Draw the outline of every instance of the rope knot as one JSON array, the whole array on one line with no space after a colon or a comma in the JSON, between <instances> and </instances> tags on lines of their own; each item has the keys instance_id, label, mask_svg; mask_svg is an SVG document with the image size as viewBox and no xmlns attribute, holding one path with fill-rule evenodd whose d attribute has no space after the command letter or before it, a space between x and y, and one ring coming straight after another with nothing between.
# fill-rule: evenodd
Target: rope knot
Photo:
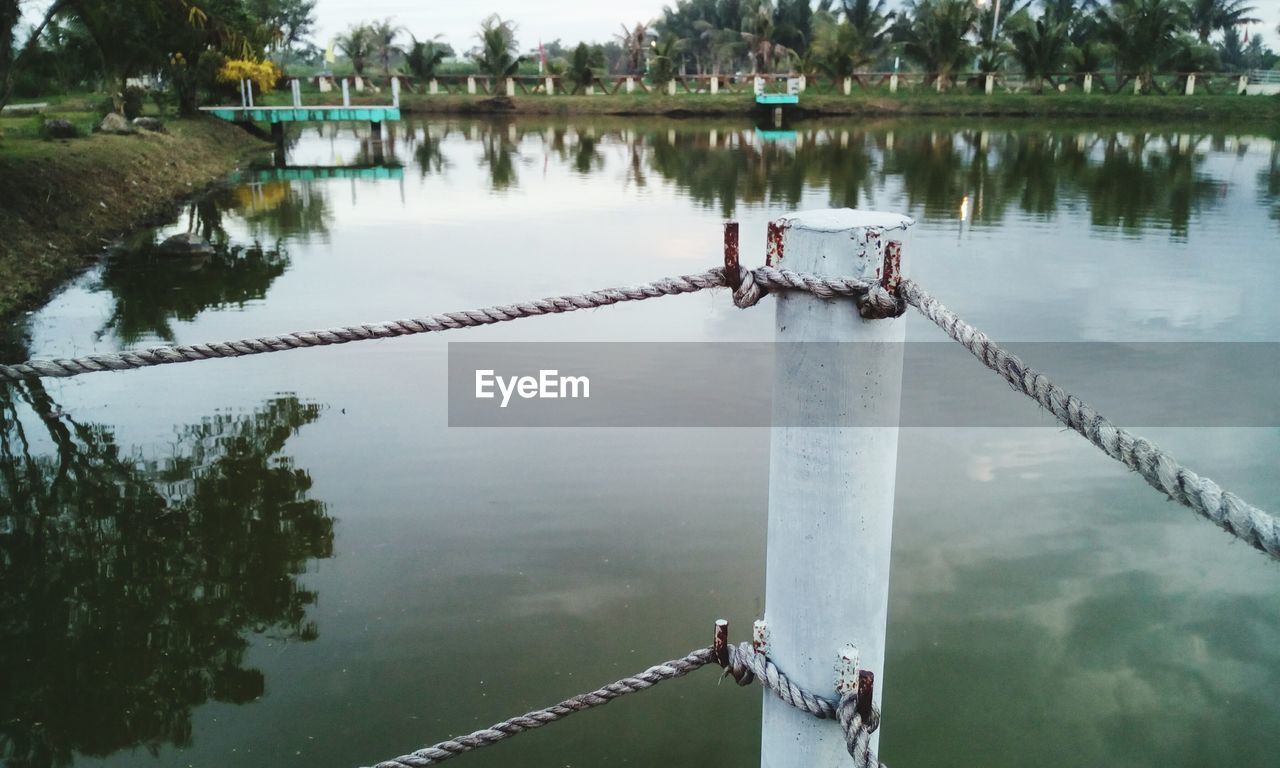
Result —
<instances>
[{"instance_id":1,"label":"rope knot","mask_svg":"<svg viewBox=\"0 0 1280 768\"><path fill-rule=\"evenodd\" d=\"M732 289L732 295L735 306L742 309L751 307L758 303L768 292L757 280L753 271L744 267L739 266L739 285Z\"/></svg>"},{"instance_id":2,"label":"rope knot","mask_svg":"<svg viewBox=\"0 0 1280 768\"><path fill-rule=\"evenodd\" d=\"M897 292L891 292L878 282L871 285L865 293L860 293L856 298L856 303L860 316L866 319L886 319L899 317L906 312L907 301Z\"/></svg>"}]
</instances>

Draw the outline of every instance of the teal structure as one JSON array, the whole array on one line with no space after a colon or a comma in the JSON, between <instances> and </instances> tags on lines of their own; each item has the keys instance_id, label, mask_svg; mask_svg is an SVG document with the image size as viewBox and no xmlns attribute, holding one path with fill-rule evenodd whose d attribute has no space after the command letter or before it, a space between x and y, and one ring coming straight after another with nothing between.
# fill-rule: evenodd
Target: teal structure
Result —
<instances>
[{"instance_id":1,"label":"teal structure","mask_svg":"<svg viewBox=\"0 0 1280 768\"><path fill-rule=\"evenodd\" d=\"M301 166L270 168L253 168L243 171L233 172L228 179L233 183L284 181L306 181L332 179L374 180L403 178L403 167L398 165L374 165L372 166Z\"/></svg>"},{"instance_id":2,"label":"teal structure","mask_svg":"<svg viewBox=\"0 0 1280 768\"><path fill-rule=\"evenodd\" d=\"M774 106L775 105L795 105L799 103L799 96L787 94L766 94L757 94L756 99L757 104Z\"/></svg>"}]
</instances>

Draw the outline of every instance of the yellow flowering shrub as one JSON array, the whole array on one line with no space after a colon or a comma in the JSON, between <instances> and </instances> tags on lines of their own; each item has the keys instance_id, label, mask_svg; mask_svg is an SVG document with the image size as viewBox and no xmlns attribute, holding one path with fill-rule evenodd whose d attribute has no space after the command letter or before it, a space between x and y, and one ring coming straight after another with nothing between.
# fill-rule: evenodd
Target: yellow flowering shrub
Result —
<instances>
[{"instance_id":1,"label":"yellow flowering shrub","mask_svg":"<svg viewBox=\"0 0 1280 768\"><path fill-rule=\"evenodd\" d=\"M280 69L271 61L258 61L251 59L228 59L217 73L218 80L224 82L238 82L245 79L252 81L258 88L263 93L273 90L281 75Z\"/></svg>"}]
</instances>

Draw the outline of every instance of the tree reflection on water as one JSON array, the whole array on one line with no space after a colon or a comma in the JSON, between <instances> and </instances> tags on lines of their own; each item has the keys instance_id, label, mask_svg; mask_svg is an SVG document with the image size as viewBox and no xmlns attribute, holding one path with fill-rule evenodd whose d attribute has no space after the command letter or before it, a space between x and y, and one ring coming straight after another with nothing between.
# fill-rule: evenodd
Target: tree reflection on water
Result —
<instances>
[{"instance_id":1,"label":"tree reflection on water","mask_svg":"<svg viewBox=\"0 0 1280 768\"><path fill-rule=\"evenodd\" d=\"M308 641L319 635L306 611L317 595L297 582L308 560L332 555L333 523L322 502L309 497L311 477L282 452L290 436L320 416L321 406L283 395L248 413L223 413L177 429L171 454L154 458L118 443L111 426L78 422L62 413L39 382L0 388L0 681L0 759L15 768L71 765L74 752L97 757L140 746L155 754L162 746L190 744L192 708L209 701L245 704L263 695L264 674L244 663L251 635L267 635L282 641Z\"/></svg>"},{"instance_id":2,"label":"tree reflection on water","mask_svg":"<svg viewBox=\"0 0 1280 768\"><path fill-rule=\"evenodd\" d=\"M644 186L649 173L657 173L699 203L732 217L738 205L772 204L792 208L801 205L805 194L825 189L831 207L872 207L886 190L901 190L910 211L926 221L956 219L965 197L971 201L964 214L980 224L998 224L1012 208L1034 216L1052 216L1064 206L1084 202L1094 226L1136 232L1159 226L1179 238L1187 234L1192 215L1202 207L1220 205L1228 182L1214 178L1203 167L1208 152L1222 152L1223 136L1198 131L1002 126L983 127L935 122L930 124L881 123L849 129L840 124L804 123L796 132L765 132L743 124L678 124L596 118L578 124L499 120L475 120L435 127L435 135L480 145L480 163L488 169L491 189L502 190L518 187L517 162L522 144L530 138L543 142L545 158L581 175L613 174L626 185ZM423 175L448 173L449 153L428 127L414 157ZM1268 190L1274 173L1261 177L1260 190L1274 200L1278 192ZM608 152L608 147L621 147L622 155Z\"/></svg>"}]
</instances>

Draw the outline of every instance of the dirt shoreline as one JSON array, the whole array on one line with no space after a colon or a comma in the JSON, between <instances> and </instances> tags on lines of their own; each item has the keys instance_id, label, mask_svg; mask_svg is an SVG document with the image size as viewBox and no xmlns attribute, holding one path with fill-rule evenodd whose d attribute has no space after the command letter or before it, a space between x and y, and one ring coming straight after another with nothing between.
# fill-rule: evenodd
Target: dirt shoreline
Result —
<instances>
[{"instance_id":1,"label":"dirt shoreline","mask_svg":"<svg viewBox=\"0 0 1280 768\"><path fill-rule=\"evenodd\" d=\"M204 190L271 147L239 128L211 119L171 121L165 133L141 133L129 136L98 135L66 141L0 139L0 275L0 320L10 321L18 312L38 306L64 281L99 258L105 245L125 234L172 214L180 201Z\"/></svg>"}]
</instances>

